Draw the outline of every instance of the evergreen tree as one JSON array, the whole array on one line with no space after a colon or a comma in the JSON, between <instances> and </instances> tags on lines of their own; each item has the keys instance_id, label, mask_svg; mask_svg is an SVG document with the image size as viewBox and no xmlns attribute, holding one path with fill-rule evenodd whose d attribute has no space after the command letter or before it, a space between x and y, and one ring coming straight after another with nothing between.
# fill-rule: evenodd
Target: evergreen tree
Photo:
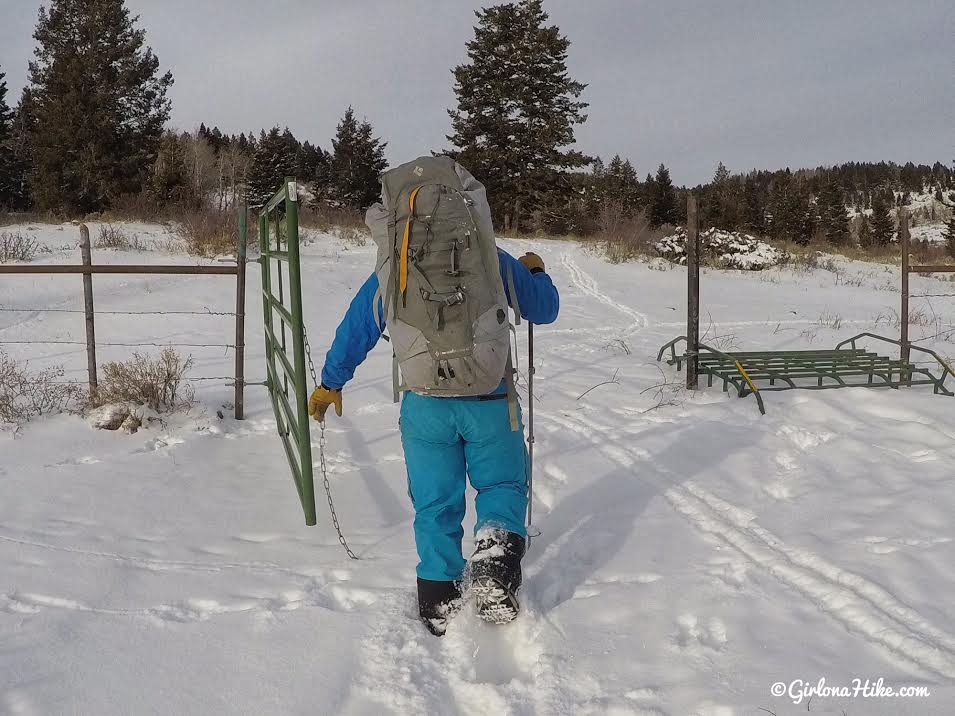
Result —
<instances>
[{"instance_id":1,"label":"evergreen tree","mask_svg":"<svg viewBox=\"0 0 955 716\"><path fill-rule=\"evenodd\" d=\"M743 193L744 195L744 221L747 228L755 233L761 234L766 232L766 215L765 202L757 180L753 177L747 176L744 185Z\"/></svg>"},{"instance_id":2,"label":"evergreen tree","mask_svg":"<svg viewBox=\"0 0 955 716\"><path fill-rule=\"evenodd\" d=\"M30 129L32 122L32 95L28 86L22 92L20 101L12 116L12 124L10 136L8 140L7 168L7 188L8 194L6 200L7 208L22 211L32 207L32 198L29 186L28 175L32 162L32 155L29 142Z\"/></svg>"},{"instance_id":3,"label":"evergreen tree","mask_svg":"<svg viewBox=\"0 0 955 716\"><path fill-rule=\"evenodd\" d=\"M593 159L591 166L591 172L588 181L585 186L585 198L586 212L591 218L595 218L598 214L602 205L607 201L607 170L602 158L598 156Z\"/></svg>"},{"instance_id":4,"label":"evergreen tree","mask_svg":"<svg viewBox=\"0 0 955 716\"><path fill-rule=\"evenodd\" d=\"M678 220L678 215L676 203L676 193L668 169L661 163L654 178L648 182L650 186L648 190L649 218L651 225L656 226L667 224L676 224Z\"/></svg>"},{"instance_id":5,"label":"evergreen tree","mask_svg":"<svg viewBox=\"0 0 955 716\"><path fill-rule=\"evenodd\" d=\"M246 198L249 206L257 208L265 205L281 187L285 178L295 174L296 162L299 146L297 140L287 128L283 131L276 126L267 133L261 132L252 160L247 179Z\"/></svg>"},{"instance_id":6,"label":"evergreen tree","mask_svg":"<svg viewBox=\"0 0 955 716\"><path fill-rule=\"evenodd\" d=\"M640 202L640 192L639 179L635 169L629 159L624 161L621 167L620 178L620 184L621 200L625 209L630 213L634 213L638 210Z\"/></svg>"},{"instance_id":7,"label":"evergreen tree","mask_svg":"<svg viewBox=\"0 0 955 716\"><path fill-rule=\"evenodd\" d=\"M450 111L453 133L447 137L456 149L450 153L486 185L495 220L506 228L520 229L522 219L548 200L544 195L570 191L571 182L562 176L566 170L588 165L590 159L577 151L566 149L574 144L574 126L584 122L587 104L578 100L586 86L570 78L566 63L570 42L556 26L547 26L548 15L543 11L542 0L521 0L477 10L474 39L467 43L468 62L453 69L458 108Z\"/></svg>"},{"instance_id":8,"label":"evergreen tree","mask_svg":"<svg viewBox=\"0 0 955 716\"><path fill-rule=\"evenodd\" d=\"M774 183L769 200L769 211L771 219L769 227L770 234L773 238L792 241L802 245L808 245L811 239L813 226L811 207L811 196L807 187L803 185L787 170Z\"/></svg>"},{"instance_id":9,"label":"evergreen tree","mask_svg":"<svg viewBox=\"0 0 955 716\"><path fill-rule=\"evenodd\" d=\"M8 91L4 73L0 70L0 208L7 208L13 204L16 180L14 174L13 139L13 122L14 116L6 101L6 96Z\"/></svg>"},{"instance_id":10,"label":"evergreen tree","mask_svg":"<svg viewBox=\"0 0 955 716\"><path fill-rule=\"evenodd\" d=\"M51 0L49 10L42 6L34 36L38 44L30 70L32 101L29 139L32 153L31 185L39 207L65 210L73 214L105 209L120 194L141 191L154 162L170 107L166 94L173 81L170 73L159 75L159 60L144 43L145 34L136 24L122 0Z\"/></svg>"},{"instance_id":11,"label":"evergreen tree","mask_svg":"<svg viewBox=\"0 0 955 716\"><path fill-rule=\"evenodd\" d=\"M858 226L858 238L860 246L864 249L868 249L872 247L874 243L873 233L871 223L867 215L864 214L860 216Z\"/></svg>"},{"instance_id":12,"label":"evergreen tree","mask_svg":"<svg viewBox=\"0 0 955 716\"><path fill-rule=\"evenodd\" d=\"M873 197L872 204L872 246L877 247L885 247L890 243L893 237L895 230L894 222L890 213L890 208L891 194L888 195L880 191Z\"/></svg>"},{"instance_id":13,"label":"evergreen tree","mask_svg":"<svg viewBox=\"0 0 955 716\"><path fill-rule=\"evenodd\" d=\"M375 202L380 194L380 185L379 176L388 165L384 157L385 144L379 138L374 137L372 125L366 120L360 122L356 119L352 106L345 113L337 128L336 137L332 140L333 152L330 162L330 174L329 181L332 198L345 206L357 209L363 209Z\"/></svg>"},{"instance_id":14,"label":"evergreen tree","mask_svg":"<svg viewBox=\"0 0 955 716\"><path fill-rule=\"evenodd\" d=\"M849 219L845 205L845 198L841 188L834 180L830 179L823 188L817 199L817 207L821 226L827 241L834 246L844 246L848 244L850 238Z\"/></svg>"},{"instance_id":15,"label":"evergreen tree","mask_svg":"<svg viewBox=\"0 0 955 716\"><path fill-rule=\"evenodd\" d=\"M730 231L737 229L741 222L741 212L737 185L724 163L720 161L712 182L710 194L708 217L710 223L715 226Z\"/></svg>"},{"instance_id":16,"label":"evergreen tree","mask_svg":"<svg viewBox=\"0 0 955 716\"><path fill-rule=\"evenodd\" d=\"M155 166L149 185L149 194L162 206L172 205L182 203L188 195L190 184L185 161L185 150L179 136L173 132L167 132L162 137Z\"/></svg>"},{"instance_id":17,"label":"evergreen tree","mask_svg":"<svg viewBox=\"0 0 955 716\"><path fill-rule=\"evenodd\" d=\"M954 212L948 224L945 235L946 245L949 256L955 258L955 214Z\"/></svg>"}]
</instances>

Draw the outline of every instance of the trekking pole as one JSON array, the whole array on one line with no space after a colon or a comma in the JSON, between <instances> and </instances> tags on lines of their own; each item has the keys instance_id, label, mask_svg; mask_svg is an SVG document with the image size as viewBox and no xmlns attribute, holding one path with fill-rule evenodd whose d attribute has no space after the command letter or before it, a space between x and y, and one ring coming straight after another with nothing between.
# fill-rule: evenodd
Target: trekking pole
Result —
<instances>
[{"instance_id":1,"label":"trekking pole","mask_svg":"<svg viewBox=\"0 0 955 716\"><path fill-rule=\"evenodd\" d=\"M528 472L527 545L529 550L533 533L533 466L535 437L534 432L534 397L533 390L535 370L534 361L534 324L528 321L528 417Z\"/></svg>"}]
</instances>

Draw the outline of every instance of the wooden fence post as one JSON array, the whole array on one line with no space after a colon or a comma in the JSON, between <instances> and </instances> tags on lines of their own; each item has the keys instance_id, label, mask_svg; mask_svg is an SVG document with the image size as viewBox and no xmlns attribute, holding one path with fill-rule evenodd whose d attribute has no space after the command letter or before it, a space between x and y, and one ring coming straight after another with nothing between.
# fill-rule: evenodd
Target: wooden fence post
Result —
<instances>
[{"instance_id":1,"label":"wooden fence post","mask_svg":"<svg viewBox=\"0 0 955 716\"><path fill-rule=\"evenodd\" d=\"M696 197L690 192L687 203L686 250L687 260L688 282L687 339L687 388L693 390L698 389L700 296L700 263L699 230Z\"/></svg>"},{"instance_id":2,"label":"wooden fence post","mask_svg":"<svg viewBox=\"0 0 955 716\"><path fill-rule=\"evenodd\" d=\"M85 320L88 364L88 375L90 399L95 400L98 385L95 340L94 304L93 299L92 272L84 272L83 277L85 312ZM80 224L82 262L85 269L92 266L90 233L88 227L84 224Z\"/></svg>"},{"instance_id":3,"label":"wooden fence post","mask_svg":"<svg viewBox=\"0 0 955 716\"><path fill-rule=\"evenodd\" d=\"M244 355L246 275L247 263L247 206L243 204L240 210L237 243L237 259L238 265L236 299L236 344L235 377L234 414L236 420L244 420Z\"/></svg>"}]
</instances>

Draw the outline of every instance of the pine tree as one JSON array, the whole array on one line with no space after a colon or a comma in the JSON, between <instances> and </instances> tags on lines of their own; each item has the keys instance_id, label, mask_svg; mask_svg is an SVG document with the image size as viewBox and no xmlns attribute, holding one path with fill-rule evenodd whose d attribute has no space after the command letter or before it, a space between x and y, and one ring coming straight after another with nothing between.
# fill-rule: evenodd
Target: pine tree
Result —
<instances>
[{"instance_id":1,"label":"pine tree","mask_svg":"<svg viewBox=\"0 0 955 716\"><path fill-rule=\"evenodd\" d=\"M32 101L29 141L32 153L31 185L39 207L81 213L103 209L121 194L141 191L154 161L171 106L165 95L173 82L171 73L159 75L159 60L144 43L145 35L121 0L51 0L49 10L41 7L34 37L38 44L30 70Z\"/></svg>"},{"instance_id":2,"label":"pine tree","mask_svg":"<svg viewBox=\"0 0 955 716\"><path fill-rule=\"evenodd\" d=\"M724 163L720 161L710 188L710 205L707 217L712 224L720 228L732 231L739 227L741 214L737 187Z\"/></svg>"},{"instance_id":3,"label":"pine tree","mask_svg":"<svg viewBox=\"0 0 955 716\"><path fill-rule=\"evenodd\" d=\"M955 258L955 214L954 212L948 224L945 235L946 245L949 256Z\"/></svg>"},{"instance_id":4,"label":"pine tree","mask_svg":"<svg viewBox=\"0 0 955 716\"><path fill-rule=\"evenodd\" d=\"M658 226L669 224L676 224L678 220L678 214L676 204L676 193L668 169L661 163L654 178L649 182L651 186L648 190L649 218L651 225Z\"/></svg>"},{"instance_id":5,"label":"pine tree","mask_svg":"<svg viewBox=\"0 0 955 716\"><path fill-rule=\"evenodd\" d=\"M755 178L747 176L744 185L743 193L744 195L744 218L745 226L750 230L757 234L765 233L766 229L766 215L765 201L760 189L758 182Z\"/></svg>"},{"instance_id":6,"label":"pine tree","mask_svg":"<svg viewBox=\"0 0 955 716\"><path fill-rule=\"evenodd\" d=\"M872 201L872 246L877 247L885 247L891 242L895 231L895 225L890 213L890 207L891 195L880 192L875 194Z\"/></svg>"},{"instance_id":7,"label":"pine tree","mask_svg":"<svg viewBox=\"0 0 955 716\"><path fill-rule=\"evenodd\" d=\"M845 205L845 197L841 188L834 179L830 179L824 186L817 199L817 207L821 226L827 241L834 246L840 247L848 244L850 238L849 219Z\"/></svg>"},{"instance_id":8,"label":"pine tree","mask_svg":"<svg viewBox=\"0 0 955 716\"><path fill-rule=\"evenodd\" d=\"M330 163L330 175L329 179L331 198L345 206L357 209L363 209L375 202L380 194L379 175L388 167L384 155L386 144L374 135L372 125L366 120L360 122L356 119L353 108L349 106L337 128L336 137L332 141L333 151Z\"/></svg>"},{"instance_id":9,"label":"pine tree","mask_svg":"<svg viewBox=\"0 0 955 716\"><path fill-rule=\"evenodd\" d=\"M13 122L14 116L6 101L6 96L8 91L4 73L0 70L0 208L10 207L13 202L15 182L14 173L13 140Z\"/></svg>"},{"instance_id":10,"label":"pine tree","mask_svg":"<svg viewBox=\"0 0 955 716\"><path fill-rule=\"evenodd\" d=\"M249 206L256 208L264 206L281 187L285 178L295 174L297 156L299 149L299 144L287 127L283 132L276 125L266 134L263 130L257 143L248 175L246 189L246 198Z\"/></svg>"},{"instance_id":11,"label":"pine tree","mask_svg":"<svg viewBox=\"0 0 955 716\"><path fill-rule=\"evenodd\" d=\"M557 26L547 26L548 15L543 11L542 0L521 0L477 10L474 39L467 43L468 62L453 69L457 109L449 110L453 132L447 138L457 150L450 153L470 170L487 187L495 220L507 229L520 229L521 220L545 202L546 193L568 191L571 184L563 175L566 170L588 165L591 159L577 151L566 149L574 144L574 126L584 122L587 104L578 100L586 86L570 78L566 62L570 43Z\"/></svg>"},{"instance_id":12,"label":"pine tree","mask_svg":"<svg viewBox=\"0 0 955 716\"><path fill-rule=\"evenodd\" d=\"M640 203L640 192L639 179L635 169L629 159L625 160L621 168L620 179L620 183L621 199L624 207L628 213L634 213L638 210Z\"/></svg>"},{"instance_id":13,"label":"pine tree","mask_svg":"<svg viewBox=\"0 0 955 716\"><path fill-rule=\"evenodd\" d=\"M156 163L149 184L149 194L162 206L181 204L189 194L190 184L185 161L185 150L179 136L173 132L166 132L161 140Z\"/></svg>"},{"instance_id":14,"label":"pine tree","mask_svg":"<svg viewBox=\"0 0 955 716\"><path fill-rule=\"evenodd\" d=\"M873 246L874 240L871 223L868 216L864 214L859 217L858 230L858 237L859 245L864 249L868 249Z\"/></svg>"},{"instance_id":15,"label":"pine tree","mask_svg":"<svg viewBox=\"0 0 955 716\"><path fill-rule=\"evenodd\" d=\"M771 219L769 227L770 234L773 238L792 241L804 246L809 244L812 236L813 225L811 207L811 196L807 188L796 180L788 170L777 178L773 185L769 200L769 211Z\"/></svg>"}]
</instances>

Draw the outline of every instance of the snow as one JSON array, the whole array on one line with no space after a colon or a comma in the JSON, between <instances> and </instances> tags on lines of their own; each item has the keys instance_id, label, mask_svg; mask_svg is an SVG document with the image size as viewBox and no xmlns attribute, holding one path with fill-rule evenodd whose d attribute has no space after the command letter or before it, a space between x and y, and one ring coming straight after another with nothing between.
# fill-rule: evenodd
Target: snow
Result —
<instances>
[{"instance_id":1,"label":"snow","mask_svg":"<svg viewBox=\"0 0 955 716\"><path fill-rule=\"evenodd\" d=\"M946 234L947 224L926 224L913 227L910 230L910 235L913 240L920 240L932 243L945 243L947 240Z\"/></svg>"},{"instance_id":2,"label":"snow","mask_svg":"<svg viewBox=\"0 0 955 716\"><path fill-rule=\"evenodd\" d=\"M702 250L713 258L718 266L725 268L735 268L745 270L761 270L777 265L784 257L784 253L750 235L722 230L713 227L700 233L700 245ZM686 265L686 230L680 226L674 234L663 238L653 246L665 258Z\"/></svg>"},{"instance_id":3,"label":"snow","mask_svg":"<svg viewBox=\"0 0 955 716\"><path fill-rule=\"evenodd\" d=\"M305 528L265 390L249 387L245 422L230 418L231 388L219 381L195 383L198 406L190 413L148 422L135 434L95 430L80 416L55 415L0 437L0 713L194 714L611 714L730 715L804 712L808 704L769 693L775 681L850 686L854 678L930 688L926 698L814 697L812 714L950 714L955 706L955 553L951 464L955 458L955 400L924 389L768 392L766 414L715 387L690 395L677 387L684 376L654 362L659 345L685 331L685 268L659 262L610 265L588 249L569 242L503 240L505 249L539 252L562 293L562 314L556 325L537 327L535 525L540 531L527 555L522 614L507 627L486 625L467 607L438 640L415 620L414 547L386 344L374 351L344 393L345 416L327 425L329 476L343 528L361 561L348 561L336 539L318 482L319 526ZM705 342L726 350L826 348L865 330L896 336L898 268L840 260L838 270L702 271ZM303 253L307 324L319 364L341 314L374 263L374 248L311 232ZM24 313L0 312L0 340L83 340L83 315L37 312L34 308L82 308L79 277L3 277L0 307L32 309ZM229 278L96 276L96 310L232 310L234 285ZM232 343L229 317L172 315L146 317L103 314L96 325L101 342ZM7 345L7 352L38 367L62 363L73 380L86 377L83 346ZM140 227L153 252L94 251L97 262L197 262L166 251L168 228ZM257 267L250 267L247 369L251 381L264 377ZM58 249L38 262L78 262L75 226L15 227ZM936 319L912 330L918 339L955 323L955 298L913 299L913 309ZM232 351L195 348L193 376L228 376ZM955 283L912 276L915 293L955 294ZM952 359L955 344L938 338L924 343ZM128 356L129 349L103 348L100 362Z\"/></svg>"}]
</instances>

